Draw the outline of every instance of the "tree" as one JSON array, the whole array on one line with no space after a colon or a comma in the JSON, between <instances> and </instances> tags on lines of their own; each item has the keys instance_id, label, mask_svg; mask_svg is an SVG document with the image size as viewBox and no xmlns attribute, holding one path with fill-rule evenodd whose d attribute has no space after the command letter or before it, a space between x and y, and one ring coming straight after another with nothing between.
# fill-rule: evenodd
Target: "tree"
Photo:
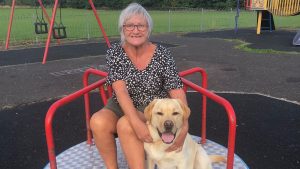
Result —
<instances>
[{"instance_id":1,"label":"tree","mask_svg":"<svg viewBox=\"0 0 300 169\"><path fill-rule=\"evenodd\" d=\"M130 3L135 2L137 2L147 8L174 8L178 7L195 8L201 8L220 9L224 9L235 8L237 0L134 0L93 0L95 6L98 7L103 7L113 9L122 9ZM78 8L90 8L88 1L89 0L61 0L63 4L63 7ZM37 0L17 0L17 5L26 5L35 6ZM9 5L11 4L11 0L0 0L0 4L5 5ZM49 5L53 4L54 0L43 0L43 4L48 5ZM243 5L243 2L240 2L240 5Z\"/></svg>"}]
</instances>

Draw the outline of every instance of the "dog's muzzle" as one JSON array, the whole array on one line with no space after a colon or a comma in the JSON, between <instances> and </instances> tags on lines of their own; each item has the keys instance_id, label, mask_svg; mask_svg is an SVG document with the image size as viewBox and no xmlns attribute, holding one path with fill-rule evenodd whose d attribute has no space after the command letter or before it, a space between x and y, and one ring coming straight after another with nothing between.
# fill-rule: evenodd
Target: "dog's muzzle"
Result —
<instances>
[{"instance_id":1,"label":"dog's muzzle","mask_svg":"<svg viewBox=\"0 0 300 169\"><path fill-rule=\"evenodd\" d=\"M174 133L172 132L174 125L174 123L170 120L168 120L164 122L164 126L165 130L164 132L161 132L157 129L158 132L160 137L161 137L162 141L166 144L171 144L174 140L176 136L176 132Z\"/></svg>"}]
</instances>

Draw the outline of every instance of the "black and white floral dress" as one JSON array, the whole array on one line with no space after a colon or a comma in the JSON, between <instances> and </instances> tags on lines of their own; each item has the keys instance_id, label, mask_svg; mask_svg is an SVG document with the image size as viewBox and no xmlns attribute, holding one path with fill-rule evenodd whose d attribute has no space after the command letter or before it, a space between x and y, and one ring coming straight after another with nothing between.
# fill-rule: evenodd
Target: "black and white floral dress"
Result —
<instances>
[{"instance_id":1,"label":"black and white floral dress","mask_svg":"<svg viewBox=\"0 0 300 169\"><path fill-rule=\"evenodd\" d=\"M183 86L182 82L178 74L174 59L170 54L169 50L161 45L157 45L153 56L150 62L145 69L141 70L137 69L131 61L120 44L113 44L111 48L108 49L106 59L108 67L108 71L107 84L110 85L114 82L118 80L122 80L126 82L127 89L135 107L144 106L148 105L153 99L158 98L168 98L168 90L182 88ZM115 94L113 92L113 99L117 102Z\"/></svg>"}]
</instances>

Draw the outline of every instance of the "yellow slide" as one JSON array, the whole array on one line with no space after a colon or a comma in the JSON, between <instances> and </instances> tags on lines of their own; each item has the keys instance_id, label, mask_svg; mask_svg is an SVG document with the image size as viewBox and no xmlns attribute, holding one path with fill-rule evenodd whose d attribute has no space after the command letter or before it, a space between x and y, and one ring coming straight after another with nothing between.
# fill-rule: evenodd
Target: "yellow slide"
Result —
<instances>
[{"instance_id":1,"label":"yellow slide","mask_svg":"<svg viewBox=\"0 0 300 169\"><path fill-rule=\"evenodd\" d=\"M258 11L257 28L257 34L260 34L262 19L262 15L263 11L268 11L274 15L281 16L288 16L299 15L300 13L300 0L246 0L245 4L246 4L247 9L252 10L256 10Z\"/></svg>"}]
</instances>

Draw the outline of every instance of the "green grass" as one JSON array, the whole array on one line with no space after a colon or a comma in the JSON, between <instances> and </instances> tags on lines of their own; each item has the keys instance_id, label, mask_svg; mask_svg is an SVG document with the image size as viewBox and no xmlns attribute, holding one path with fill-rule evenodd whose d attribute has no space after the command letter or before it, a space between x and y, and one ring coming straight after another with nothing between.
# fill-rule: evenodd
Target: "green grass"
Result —
<instances>
[{"instance_id":1,"label":"green grass","mask_svg":"<svg viewBox=\"0 0 300 169\"><path fill-rule=\"evenodd\" d=\"M235 11L225 11L199 10L197 11L149 11L154 21L154 26L153 33L176 32L192 32L225 29L234 29L235 21L234 23ZM92 10L70 9L62 9L62 22L67 28L68 40L95 38L101 38L102 34L97 23ZM26 42L31 43L44 43L48 35L37 35L35 34L33 25L36 19L35 9L31 8L16 8L11 33L11 44L18 44ZM117 27L118 17L121 11L105 10L99 10L98 13L104 27L105 31L108 36L117 36L119 35ZM274 17L277 28L298 29L300 28L300 15L296 16L286 17ZM1 8L0 17L0 41L1 45L5 44L7 30L7 26L9 21L10 9L8 8ZM251 27L255 30L256 22L256 13L249 11L241 11L238 24L239 28ZM56 21L59 22L59 11L58 9ZM47 10L51 17L51 9L47 9ZM41 10L38 10L39 14L41 14Z\"/></svg>"},{"instance_id":2,"label":"green grass","mask_svg":"<svg viewBox=\"0 0 300 169\"><path fill-rule=\"evenodd\" d=\"M236 40L228 40L230 41L234 41L238 43L239 44L235 46L235 49L237 49L245 51L251 53L268 54L294 54L299 55L299 52L296 52L280 51L272 49L259 49L251 48L249 47L249 43L248 43L244 41L238 40L234 39Z\"/></svg>"}]
</instances>

